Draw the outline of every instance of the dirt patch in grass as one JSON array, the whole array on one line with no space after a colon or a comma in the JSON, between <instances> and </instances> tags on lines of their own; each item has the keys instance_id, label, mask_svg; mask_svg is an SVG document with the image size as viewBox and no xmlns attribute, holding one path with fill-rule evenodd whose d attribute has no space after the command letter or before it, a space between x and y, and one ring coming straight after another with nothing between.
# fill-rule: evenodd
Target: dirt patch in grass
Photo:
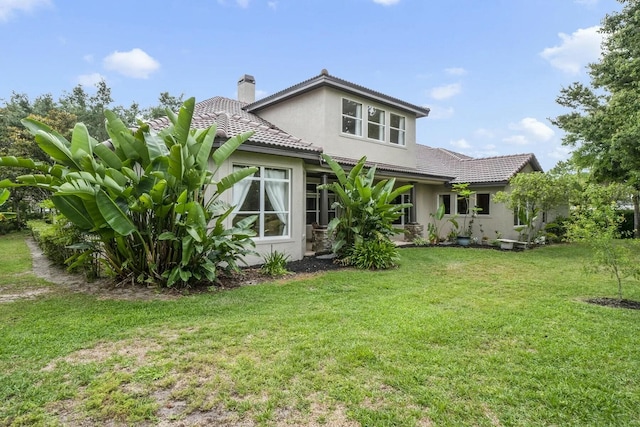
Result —
<instances>
[{"instance_id":1,"label":"dirt patch in grass","mask_svg":"<svg viewBox=\"0 0 640 427\"><path fill-rule=\"evenodd\" d=\"M587 299L586 302L592 304L609 307L616 308L622 308L627 309L640 310L640 301L630 300L626 299L606 298L597 298Z\"/></svg>"}]
</instances>

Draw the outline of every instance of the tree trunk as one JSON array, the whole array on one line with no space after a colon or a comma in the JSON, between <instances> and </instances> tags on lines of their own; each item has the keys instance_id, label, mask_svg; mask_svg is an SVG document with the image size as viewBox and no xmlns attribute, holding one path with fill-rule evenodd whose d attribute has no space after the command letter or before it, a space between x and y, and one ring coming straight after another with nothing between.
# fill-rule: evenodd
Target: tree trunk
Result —
<instances>
[{"instance_id":1,"label":"tree trunk","mask_svg":"<svg viewBox=\"0 0 640 427\"><path fill-rule=\"evenodd\" d=\"M636 238L640 238L640 192L636 192L633 196L634 214L634 230L633 230L635 239Z\"/></svg>"}]
</instances>

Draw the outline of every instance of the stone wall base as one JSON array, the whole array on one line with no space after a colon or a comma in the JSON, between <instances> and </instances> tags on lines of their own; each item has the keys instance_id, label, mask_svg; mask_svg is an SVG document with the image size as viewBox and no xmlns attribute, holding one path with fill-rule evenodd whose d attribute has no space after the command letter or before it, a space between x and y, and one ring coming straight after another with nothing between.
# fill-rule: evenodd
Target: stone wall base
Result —
<instances>
[{"instance_id":1,"label":"stone wall base","mask_svg":"<svg viewBox=\"0 0 640 427\"><path fill-rule=\"evenodd\" d=\"M314 228L313 233L312 250L317 254L330 253L332 249L333 242L330 234L326 228Z\"/></svg>"},{"instance_id":2,"label":"stone wall base","mask_svg":"<svg viewBox=\"0 0 640 427\"><path fill-rule=\"evenodd\" d=\"M405 230L404 235L404 240L407 242L411 242L417 238L424 238L424 225L417 223L413 223L409 224L405 224L404 229Z\"/></svg>"}]
</instances>

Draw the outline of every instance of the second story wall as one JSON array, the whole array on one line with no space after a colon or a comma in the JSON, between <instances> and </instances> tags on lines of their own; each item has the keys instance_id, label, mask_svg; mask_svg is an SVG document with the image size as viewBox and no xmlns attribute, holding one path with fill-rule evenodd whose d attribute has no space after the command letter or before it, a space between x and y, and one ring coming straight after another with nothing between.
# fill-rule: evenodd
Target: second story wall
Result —
<instances>
[{"instance_id":1,"label":"second story wall","mask_svg":"<svg viewBox=\"0 0 640 427\"><path fill-rule=\"evenodd\" d=\"M371 161L393 165L414 168L416 164L415 146L416 142L416 117L414 113L397 108L369 98L344 92L331 87L321 87L308 92L267 107L258 112L259 115L287 132L323 147L325 153L329 155L358 159L365 155Z\"/></svg>"}]
</instances>

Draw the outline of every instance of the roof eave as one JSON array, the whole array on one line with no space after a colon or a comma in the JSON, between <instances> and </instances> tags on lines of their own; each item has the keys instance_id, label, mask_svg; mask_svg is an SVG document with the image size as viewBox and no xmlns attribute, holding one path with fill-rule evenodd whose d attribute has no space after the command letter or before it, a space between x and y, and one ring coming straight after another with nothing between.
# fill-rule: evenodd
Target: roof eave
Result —
<instances>
[{"instance_id":1,"label":"roof eave","mask_svg":"<svg viewBox=\"0 0 640 427\"><path fill-rule=\"evenodd\" d=\"M243 107L247 112L255 112L284 101L291 98L324 86L335 88L349 93L373 99L406 111L412 112L419 118L428 116L430 108L421 107L399 100L389 96L375 92L329 75L322 74L307 81L269 96Z\"/></svg>"}]
</instances>

